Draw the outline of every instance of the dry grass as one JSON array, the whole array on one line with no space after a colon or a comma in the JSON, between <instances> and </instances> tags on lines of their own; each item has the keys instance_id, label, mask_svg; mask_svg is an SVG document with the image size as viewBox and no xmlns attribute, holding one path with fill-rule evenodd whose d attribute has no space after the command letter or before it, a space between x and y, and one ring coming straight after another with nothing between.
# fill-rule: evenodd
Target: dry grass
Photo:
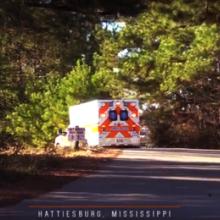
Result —
<instances>
[{"instance_id":1,"label":"dry grass","mask_svg":"<svg viewBox=\"0 0 220 220\"><path fill-rule=\"evenodd\" d=\"M0 171L1 175L0 184L0 206L6 206L14 204L24 199L31 198L55 189L59 188L63 185L80 177L88 174L96 170L111 159L117 156L121 151L117 149L101 149L101 148L94 151L88 150L82 150L75 152L69 149L63 149L57 150L51 154L46 153L43 149L24 149L16 155L12 151L0 152Z\"/></svg>"}]
</instances>

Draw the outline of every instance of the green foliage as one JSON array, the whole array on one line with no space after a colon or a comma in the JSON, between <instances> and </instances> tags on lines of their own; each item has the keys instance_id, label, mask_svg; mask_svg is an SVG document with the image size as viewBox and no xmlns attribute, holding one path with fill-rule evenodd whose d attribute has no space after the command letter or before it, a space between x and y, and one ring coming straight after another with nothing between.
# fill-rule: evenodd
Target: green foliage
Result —
<instances>
[{"instance_id":1,"label":"green foliage","mask_svg":"<svg viewBox=\"0 0 220 220\"><path fill-rule=\"evenodd\" d=\"M78 103L90 95L90 85L89 81L90 75L90 67L83 62L78 61L74 69L71 71L63 78L53 73L42 79L34 80L34 84L28 83L26 89L26 94L28 97L28 103L23 103L15 107L14 111L6 116L10 123L7 129L7 131L19 139L23 143L36 146L44 146L53 141L58 128L66 128L68 125L68 106Z\"/></svg>"},{"instance_id":2,"label":"green foliage","mask_svg":"<svg viewBox=\"0 0 220 220\"><path fill-rule=\"evenodd\" d=\"M219 101L217 92L217 101L214 106L207 98L211 94L209 86L202 90L200 86L203 76L211 80L216 90L218 90L218 77L214 74L219 73L220 36L219 21L220 6L219 1L196 0L192 1L185 0L149 1L147 11L134 19L126 19L126 26L120 32L103 30L101 25L95 25L97 18L93 17L85 17L79 14L75 17L69 14L48 9L27 8L22 1L16 0L14 6L9 3L5 2L0 12L2 31L0 39L1 44L0 63L0 98L5 101L0 104L3 109L0 116L3 122L0 126L0 133L7 124L7 131L23 143L39 146L45 146L54 139L57 128L65 128L68 124L68 106L95 98L137 98L144 102L159 102L161 108L155 114L150 112L154 119L152 126L156 130L164 127L171 133L170 138L184 131L187 137L187 129L193 128L198 138L200 133L197 117L199 111L206 112L202 107L202 103L207 102L209 110L217 119L217 108ZM187 108L197 105L200 109L194 116L193 123L189 122L187 126L180 123L176 128L172 122L179 122L180 116L174 117L174 112L180 112L182 107ZM200 94L196 104L188 101L201 90ZM175 97L185 90L184 104ZM186 89L195 82L195 86L190 91ZM218 125L214 124L209 130L216 130ZM201 83L208 84L205 80Z\"/></svg>"},{"instance_id":3,"label":"green foliage","mask_svg":"<svg viewBox=\"0 0 220 220\"><path fill-rule=\"evenodd\" d=\"M177 22L165 15L154 12L148 12L141 16L134 22L128 24L126 28L119 33L117 37L113 36L112 38L104 40L102 47L102 53L98 59L98 68L104 69L108 69L107 73L102 75L105 82L109 71L113 75L113 69L118 69L118 76L122 83L121 84L123 88L125 83L126 88L133 91L137 94L142 95L151 93L151 95L168 94L176 90L183 81L192 79L196 75L210 71L215 60L215 55L219 49L218 45L219 39L219 28L214 24L202 24L183 27ZM121 56L117 55L124 49L128 51ZM100 79L100 74L98 70L99 77Z\"/></svg>"},{"instance_id":4,"label":"green foliage","mask_svg":"<svg viewBox=\"0 0 220 220\"><path fill-rule=\"evenodd\" d=\"M201 144L201 140L206 137L207 143L218 143L220 138L218 134L218 129L219 117L216 109L220 107L219 95L217 92L215 106L208 98L211 93L211 91L208 85L209 80L213 81L214 91L218 91L219 85L218 77L212 77L213 73L219 74L220 35L219 22L219 17L220 5L218 1L202 1L172 0L168 3L161 1L153 1L149 3L147 12L139 16L137 19L129 21L124 29L120 32L105 36L102 43L100 52L95 57L95 62L96 72L93 78L97 84L101 84L100 91L107 92L113 97L134 98L139 98L141 101L149 103L153 102L160 103L160 109L148 112L146 119L154 134L154 138L159 144L170 143L179 145L184 143L189 145L191 140L192 145ZM184 105L180 104L175 95L179 94L183 91L188 91L184 93ZM182 107L186 108L193 108L195 111L182 117ZM200 128L201 121L198 120L198 115L203 112L200 120L207 121L206 127ZM210 118L215 118L212 126L206 116L207 108L211 115ZM200 88L202 79L202 84L206 84L205 89ZM193 96L197 99L196 103L192 103ZM196 96L199 90L201 95ZM193 88L191 88L191 84L195 84ZM174 110L179 113L175 115ZM189 86L191 90L186 90ZM216 141L211 142L211 139Z\"/></svg>"},{"instance_id":5,"label":"green foliage","mask_svg":"<svg viewBox=\"0 0 220 220\"><path fill-rule=\"evenodd\" d=\"M157 145L173 147L180 146L182 147L219 148L220 132L219 133L220 113L219 115L220 102L218 97L220 97L220 81L219 72L213 71L196 77L191 81L185 82L181 89L181 90L175 92L171 97L167 97L166 104L162 108L146 113L144 117L152 131L153 137Z\"/></svg>"},{"instance_id":6,"label":"green foliage","mask_svg":"<svg viewBox=\"0 0 220 220\"><path fill-rule=\"evenodd\" d=\"M95 41L93 28L99 18L92 15L72 14L72 12L55 10L41 7L32 7L28 6L27 1L21 0L10 0L6 1L2 0L0 4L0 97L1 100L0 105L1 110L0 115L0 148L5 140L5 129L8 123L5 116L13 111L14 108L23 109L24 113L26 109L29 109L31 104L35 105L40 102L39 108L44 108L48 105L38 101L42 99L50 96L54 97L52 90L56 93L54 89L48 89L46 84L53 87L49 82L52 75L59 74L60 79L73 68L77 60L84 56L86 63L91 63L93 52L98 46ZM28 114L38 119L38 114L41 115L35 106ZM34 122L34 127L38 127L37 122ZM44 127L44 133L40 134L43 136L47 129ZM27 122L27 132L30 125ZM46 95L39 94L46 91ZM38 80L43 78L46 80ZM51 101L50 97L47 101ZM54 115L54 122L56 117ZM59 119L57 123L60 124ZM10 128L13 130L16 128Z\"/></svg>"}]
</instances>

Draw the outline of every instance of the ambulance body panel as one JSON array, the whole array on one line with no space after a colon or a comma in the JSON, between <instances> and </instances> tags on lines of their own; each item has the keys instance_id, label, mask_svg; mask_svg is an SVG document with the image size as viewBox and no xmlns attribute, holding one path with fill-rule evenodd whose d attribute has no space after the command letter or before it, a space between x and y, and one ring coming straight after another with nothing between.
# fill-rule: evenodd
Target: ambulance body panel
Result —
<instances>
[{"instance_id":1,"label":"ambulance body panel","mask_svg":"<svg viewBox=\"0 0 220 220\"><path fill-rule=\"evenodd\" d=\"M116 146L120 145L129 146L127 145L140 146L140 135L139 112L139 105L138 100L95 100L92 101L72 106L69 109L70 125L68 126L73 127L77 126L85 128L85 135L87 142L89 146Z\"/></svg>"}]
</instances>

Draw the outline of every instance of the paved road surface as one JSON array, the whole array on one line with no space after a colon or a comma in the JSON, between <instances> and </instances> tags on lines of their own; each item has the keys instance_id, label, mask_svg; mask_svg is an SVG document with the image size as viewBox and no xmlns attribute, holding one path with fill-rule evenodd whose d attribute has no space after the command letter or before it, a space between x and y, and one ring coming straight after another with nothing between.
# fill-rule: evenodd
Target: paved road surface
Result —
<instances>
[{"instance_id":1,"label":"paved road surface","mask_svg":"<svg viewBox=\"0 0 220 220\"><path fill-rule=\"evenodd\" d=\"M107 164L95 173L77 180L66 185L61 189L47 194L31 200L25 200L16 206L0 209L0 220L35 219L141 219L162 219L191 220L220 220L220 151L208 150L170 149L124 149L122 154L115 160Z\"/></svg>"}]
</instances>

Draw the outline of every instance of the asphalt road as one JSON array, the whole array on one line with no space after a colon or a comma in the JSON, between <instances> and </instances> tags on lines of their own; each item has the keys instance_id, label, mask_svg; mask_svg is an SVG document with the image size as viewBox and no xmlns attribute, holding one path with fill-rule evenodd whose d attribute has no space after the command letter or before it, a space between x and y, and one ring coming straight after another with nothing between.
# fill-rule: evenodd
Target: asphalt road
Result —
<instances>
[{"instance_id":1,"label":"asphalt road","mask_svg":"<svg viewBox=\"0 0 220 220\"><path fill-rule=\"evenodd\" d=\"M220 220L220 151L210 150L169 149L154 149L124 149L122 153L118 158L102 167L95 173L81 178L64 186L62 189L43 195L35 199L29 200L25 200L16 206L0 209L0 220L35 219L162 219L191 220Z\"/></svg>"}]
</instances>

